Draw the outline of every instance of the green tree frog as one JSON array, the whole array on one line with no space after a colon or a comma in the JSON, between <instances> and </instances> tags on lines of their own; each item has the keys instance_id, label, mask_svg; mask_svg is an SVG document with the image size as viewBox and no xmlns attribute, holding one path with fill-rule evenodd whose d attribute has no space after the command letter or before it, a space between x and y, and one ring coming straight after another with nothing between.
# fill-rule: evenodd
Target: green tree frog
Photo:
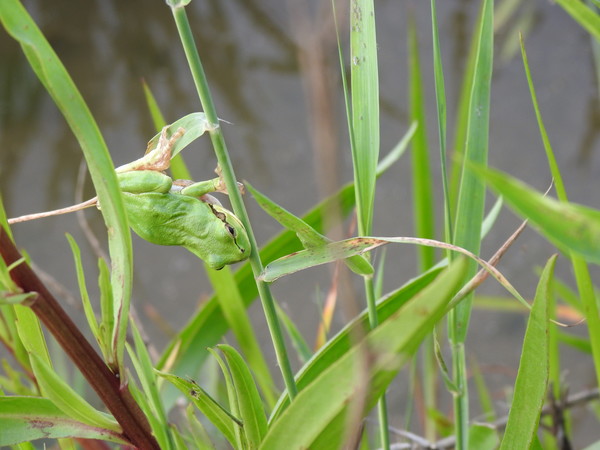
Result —
<instances>
[{"instance_id":1,"label":"green tree frog","mask_svg":"<svg viewBox=\"0 0 600 450\"><path fill-rule=\"evenodd\" d=\"M162 132L157 147L149 151L141 158L116 169L131 229L142 238L154 244L182 246L206 262L211 268L220 269L227 265L242 261L249 257L251 248L247 233L242 223L233 213L223 207L208 193L218 191L225 192L224 184L221 178L196 183L185 180L173 180L162 172L169 167L173 145L185 133L182 127L168 139L166 126Z\"/></svg>"}]
</instances>

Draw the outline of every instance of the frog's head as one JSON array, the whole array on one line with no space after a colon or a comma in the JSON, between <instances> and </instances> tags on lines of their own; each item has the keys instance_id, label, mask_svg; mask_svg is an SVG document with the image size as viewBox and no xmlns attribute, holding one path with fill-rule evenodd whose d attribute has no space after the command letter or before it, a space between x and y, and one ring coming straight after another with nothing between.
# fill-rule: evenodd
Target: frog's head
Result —
<instances>
[{"instance_id":1,"label":"frog's head","mask_svg":"<svg viewBox=\"0 0 600 450\"><path fill-rule=\"evenodd\" d=\"M239 219L230 211L216 204L208 204L212 212L218 220L213 222L210 239L212 248L207 258L203 258L210 267L218 270L223 268L224 266L245 260L249 258L251 250L250 242L245 228Z\"/></svg>"}]
</instances>

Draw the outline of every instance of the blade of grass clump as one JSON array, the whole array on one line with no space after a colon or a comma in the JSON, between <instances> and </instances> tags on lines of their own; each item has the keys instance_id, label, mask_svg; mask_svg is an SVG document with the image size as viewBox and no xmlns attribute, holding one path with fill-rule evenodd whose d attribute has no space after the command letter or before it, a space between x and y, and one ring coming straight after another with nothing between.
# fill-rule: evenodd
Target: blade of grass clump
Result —
<instances>
[{"instance_id":1,"label":"blade of grass clump","mask_svg":"<svg viewBox=\"0 0 600 450\"><path fill-rule=\"evenodd\" d=\"M226 410L203 389L193 381L184 379L164 372L156 371L157 374L167 380L171 383L192 402L197 409L217 428L235 449L236 443L235 428L241 426L241 421Z\"/></svg>"},{"instance_id":2,"label":"blade of grass clump","mask_svg":"<svg viewBox=\"0 0 600 450\"><path fill-rule=\"evenodd\" d=\"M130 233L118 183L110 155L98 127L85 102L59 59L37 26L19 2L15 0L5 0L0 11L0 20L10 35L20 43L32 68L51 96L70 126L82 149L99 200L102 205L102 213L107 229L112 231L108 234L109 247L111 258L111 281L114 303L114 327L111 331L113 341L111 359L109 363L115 371L121 369L125 341L132 282L132 250Z\"/></svg>"},{"instance_id":3,"label":"blade of grass clump","mask_svg":"<svg viewBox=\"0 0 600 450\"><path fill-rule=\"evenodd\" d=\"M413 212L415 236L430 239L435 238L435 222L431 168L429 162L430 158L428 150L424 95L419 57L417 32L414 15L410 15L408 23L409 82L411 120L417 122L419 126L415 133L412 143ZM435 262L435 249L430 247L418 247L419 261L419 271L422 272L432 267Z\"/></svg>"},{"instance_id":4,"label":"blade of grass clump","mask_svg":"<svg viewBox=\"0 0 600 450\"><path fill-rule=\"evenodd\" d=\"M433 238L435 228L433 199L431 182L432 182L426 138L426 128L425 105L418 51L418 43L414 15L411 15L409 22L409 46L411 115L421 126L413 144L413 179L415 230L417 236ZM446 115L444 85L437 31L435 0L431 0L434 55L434 66L440 149L440 155L445 211L444 229L446 242L451 242L451 225L446 170L445 142L446 138ZM421 358L423 400L425 411L435 410L437 406L437 376L433 334L424 341ZM419 251L421 272L434 265L435 251L421 247ZM425 423L425 437L434 442L436 435L436 425L427 412L424 417Z\"/></svg>"},{"instance_id":5,"label":"blade of grass clump","mask_svg":"<svg viewBox=\"0 0 600 450\"><path fill-rule=\"evenodd\" d=\"M493 0L483 0L481 21L477 36L477 47L468 113L463 166L456 213L453 243L474 253L479 254L481 238L481 228L484 214L485 192L485 184L472 173L464 168L467 163L487 164L490 93L493 57ZM472 299L471 295L450 311L448 319L448 336L451 344L453 376L459 390L454 396L455 433L458 448L468 448L468 426L469 420L467 374L464 343L468 329ZM475 274L476 268L475 263L469 262L468 279Z\"/></svg>"},{"instance_id":6,"label":"blade of grass clump","mask_svg":"<svg viewBox=\"0 0 600 450\"><path fill-rule=\"evenodd\" d=\"M461 179L462 165L466 139L469 113L470 103L478 46L478 31L483 21L484 3L482 2L477 21L475 23L473 35L471 40L468 54L465 65L456 114L456 119L454 127L454 134L453 157L451 160L450 175L450 187L449 185L450 197L451 215L453 222L456 220L455 216Z\"/></svg>"},{"instance_id":7,"label":"blade of grass clump","mask_svg":"<svg viewBox=\"0 0 600 450\"><path fill-rule=\"evenodd\" d=\"M600 318L596 298L596 294L588 267L583 259L579 256L571 253L570 256L578 290L581 301L584 307L584 311L589 330L596 376L597 385L600 386ZM521 49L525 71L530 91L531 97L544 147L555 185L558 199L563 202L568 202L567 195L559 168L544 125L538 103L533 83L523 40L520 35ZM560 389L560 383L553 383L555 389ZM558 352L552 352L557 357L553 360L557 363ZM560 395L560 391L555 391L556 394Z\"/></svg>"},{"instance_id":8,"label":"blade of grass clump","mask_svg":"<svg viewBox=\"0 0 600 450\"><path fill-rule=\"evenodd\" d=\"M401 244L424 245L456 252L466 256L473 262L479 265L491 275L521 303L530 310L530 306L526 301L503 275L492 265L464 248L439 241L412 237L358 237L334 242L322 247L298 252L281 258L267 265L260 277L266 281L271 282L281 277L312 267L346 258L352 255L365 253L384 245L392 243ZM464 293L465 297L460 296L460 301L453 301L452 308L469 294ZM462 289L457 295L462 294Z\"/></svg>"},{"instance_id":9,"label":"blade of grass clump","mask_svg":"<svg viewBox=\"0 0 600 450\"><path fill-rule=\"evenodd\" d=\"M141 334L135 322L131 323L131 331L134 343L134 348L128 344L127 349L139 380L143 390L143 394L149 408L146 415L154 420L153 432L162 448L167 449L172 449L168 438L169 432L168 419L159 392L157 380L157 376L154 370L152 361Z\"/></svg>"},{"instance_id":10,"label":"blade of grass clump","mask_svg":"<svg viewBox=\"0 0 600 450\"><path fill-rule=\"evenodd\" d=\"M183 47L202 106L208 120L213 126L210 135L223 178L228 191L233 210L246 229L252 249L250 256L250 265L255 276L262 272L263 267L261 262L257 244L245 206L237 186L237 182L231 161L228 153L223 134L219 125L219 121L207 81L184 7L189 2L185 1L168 0L168 4L171 8ZM297 393L284 339L277 316L273 296L267 284L258 280L257 286L263 309L283 379L289 394L293 398Z\"/></svg>"},{"instance_id":11,"label":"blade of grass clump","mask_svg":"<svg viewBox=\"0 0 600 450\"><path fill-rule=\"evenodd\" d=\"M531 224L552 243L568 254L571 250L591 263L600 264L600 211L577 204L561 202L545 196L527 185L499 171L491 169L477 168L473 166L472 170L488 183L493 190L503 195L505 200L512 209L521 216L528 219Z\"/></svg>"},{"instance_id":12,"label":"blade of grass clump","mask_svg":"<svg viewBox=\"0 0 600 450\"><path fill-rule=\"evenodd\" d=\"M591 9L581 0L556 0L556 2L582 27L598 40L600 40L600 18L596 12Z\"/></svg>"},{"instance_id":13,"label":"blade of grass clump","mask_svg":"<svg viewBox=\"0 0 600 450\"><path fill-rule=\"evenodd\" d=\"M222 344L217 347L224 356L231 374L231 378L234 386L239 406L240 418L243 423L243 430L250 448L257 448L267 431L267 420L258 391L250 370L241 356L233 347Z\"/></svg>"},{"instance_id":14,"label":"blade of grass clump","mask_svg":"<svg viewBox=\"0 0 600 450\"><path fill-rule=\"evenodd\" d=\"M120 434L113 431L95 427L74 420L59 409L48 399L44 398L15 396L0 397L0 423L2 423L2 433L0 433L0 446L15 445L38 439L56 439L68 437L72 438L93 439L112 442L123 445L130 445L129 441L124 440ZM40 424L44 424L43 428Z\"/></svg>"},{"instance_id":15,"label":"blade of grass clump","mask_svg":"<svg viewBox=\"0 0 600 450\"><path fill-rule=\"evenodd\" d=\"M465 274L465 260L459 259L445 270L435 281L374 330L370 331L361 342L354 342L351 347L325 370L321 371L312 382L302 389L296 398L285 411L271 422L269 429L261 446L261 450L317 448L322 449L344 448L348 435L347 422L349 410L362 389L366 389L366 401L360 413L367 413L384 393L388 385L418 347L421 341L443 315L448 302L458 288ZM358 368L364 363L364 346L369 349L368 372Z\"/></svg>"},{"instance_id":16,"label":"blade of grass clump","mask_svg":"<svg viewBox=\"0 0 600 450\"><path fill-rule=\"evenodd\" d=\"M556 258L555 254L547 263L539 282L532 310L528 322L522 349L519 369L515 383L513 399L504 435L499 449L529 448L537 434L538 424L546 392L549 372L548 333L549 320L547 304Z\"/></svg>"}]
</instances>

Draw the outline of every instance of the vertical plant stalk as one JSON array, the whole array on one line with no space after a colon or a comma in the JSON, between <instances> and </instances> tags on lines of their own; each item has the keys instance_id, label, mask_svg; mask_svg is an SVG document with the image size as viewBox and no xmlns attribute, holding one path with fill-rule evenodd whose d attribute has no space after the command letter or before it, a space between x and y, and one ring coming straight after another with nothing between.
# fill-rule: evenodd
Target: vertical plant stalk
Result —
<instances>
[{"instance_id":1,"label":"vertical plant stalk","mask_svg":"<svg viewBox=\"0 0 600 450\"><path fill-rule=\"evenodd\" d=\"M124 437L137 447L141 449L161 449L152 434L148 421L135 401L126 385L122 386L122 381L119 376L111 371L56 300L26 263L20 263L11 272L11 276L14 282L26 293L36 293L34 300L26 303L53 335L78 368L105 405L121 426L123 430ZM8 266L22 258L5 229L0 226L0 253Z\"/></svg>"},{"instance_id":2,"label":"vertical plant stalk","mask_svg":"<svg viewBox=\"0 0 600 450\"><path fill-rule=\"evenodd\" d=\"M435 0L431 0L432 39L433 43L433 58L435 81L436 104L437 108L438 129L441 171L444 203L444 239L447 243L452 241L452 229L451 200L448 182L446 158L446 144L447 134L445 85L439 39L436 4ZM435 370L435 358L433 362L428 354L424 354L424 399L426 412L436 409L436 394L437 378ZM425 436L432 441L436 439L436 421L426 413L425 418ZM449 261L451 251L445 252Z\"/></svg>"},{"instance_id":3,"label":"vertical plant stalk","mask_svg":"<svg viewBox=\"0 0 600 450\"><path fill-rule=\"evenodd\" d=\"M238 188L235 175L220 126L216 110L189 23L184 7L174 2L169 2L192 75L204 112L210 123L214 125L214 129L210 131L210 136L234 212L243 224L248 234L252 248L250 256L250 263L256 279L263 269L258 250L257 244L245 206ZM281 329L276 312L274 299L268 286L265 282L257 281L257 287L275 350L277 359L288 394L291 400L296 396L297 390Z\"/></svg>"},{"instance_id":4,"label":"vertical plant stalk","mask_svg":"<svg viewBox=\"0 0 600 450\"><path fill-rule=\"evenodd\" d=\"M412 162L413 204L414 229L417 237L432 239L435 237L435 228L432 179L430 165L430 160L427 137L425 103L416 27L416 21L414 14L410 14L408 22L408 30L409 92L409 103L411 120L419 124L412 141ZM433 330L431 335L427 336L421 345L423 399L425 410L424 418L426 434L431 440L435 439L435 425L426 412L436 410L436 368ZM435 248L420 246L418 250L418 269L421 274L431 268L435 262Z\"/></svg>"}]
</instances>

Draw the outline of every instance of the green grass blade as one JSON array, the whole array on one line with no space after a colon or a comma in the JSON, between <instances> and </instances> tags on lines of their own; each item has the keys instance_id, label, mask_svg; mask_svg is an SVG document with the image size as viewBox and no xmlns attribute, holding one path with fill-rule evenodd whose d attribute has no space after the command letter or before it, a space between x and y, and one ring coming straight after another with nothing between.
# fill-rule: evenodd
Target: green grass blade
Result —
<instances>
[{"instance_id":1,"label":"green grass blade","mask_svg":"<svg viewBox=\"0 0 600 450\"><path fill-rule=\"evenodd\" d=\"M533 226L552 243L571 257L578 289L584 309L584 313L587 320L598 384L600 385L600 319L595 298L594 287L585 261L600 264L600 211L571 203L560 202L544 196L521 182L514 179L503 173L490 169L474 168L490 185L493 189L502 194L509 205L520 215L528 219Z\"/></svg>"},{"instance_id":2,"label":"green grass blade","mask_svg":"<svg viewBox=\"0 0 600 450\"><path fill-rule=\"evenodd\" d=\"M349 405L361 389L366 387L367 393L364 411L368 412L375 404L388 385L434 325L443 316L447 304L458 288L464 277L466 268L464 260L459 260L446 270L427 288L374 330L370 331L362 342L356 343L301 391L287 409L270 424L269 430L260 448L264 450L278 449L325 448L340 448L347 436L346 422ZM370 351L369 368L366 381L357 368L364 357L365 344Z\"/></svg>"},{"instance_id":3,"label":"green grass blade","mask_svg":"<svg viewBox=\"0 0 600 450\"><path fill-rule=\"evenodd\" d=\"M243 423L243 429L249 448L257 448L267 431L267 421L260 397L253 378L249 369L244 360L233 347L226 345L219 345L218 348L223 354L229 368L239 407L239 416Z\"/></svg>"},{"instance_id":4,"label":"green grass blade","mask_svg":"<svg viewBox=\"0 0 600 450\"><path fill-rule=\"evenodd\" d=\"M302 244L306 248L312 248L321 246L331 242L330 240L318 232L301 219L295 216L252 187L248 182L246 186L261 208L286 228L295 232ZM367 259L360 255L352 257L345 261L348 267L356 273L362 275L373 275L373 268Z\"/></svg>"},{"instance_id":5,"label":"green grass blade","mask_svg":"<svg viewBox=\"0 0 600 450\"><path fill-rule=\"evenodd\" d=\"M431 239L435 238L435 224L433 190L432 181L433 179L430 166L430 159L427 141L425 102L418 48L418 41L414 16L410 16L408 23L409 84L410 100L410 112L411 120L419 124L412 141L413 212L415 236ZM435 248L423 247L418 247L419 263L419 271L423 272L433 266L435 262Z\"/></svg>"},{"instance_id":6,"label":"green grass blade","mask_svg":"<svg viewBox=\"0 0 600 450\"><path fill-rule=\"evenodd\" d=\"M131 445L128 441L123 440L120 434L113 431L102 429L78 422L66 415L49 400L44 398L12 396L0 397L0 422L2 426L0 437L0 446L15 445L19 443L39 439L47 439L69 437L104 440L124 445Z\"/></svg>"},{"instance_id":7,"label":"green grass blade","mask_svg":"<svg viewBox=\"0 0 600 450\"><path fill-rule=\"evenodd\" d=\"M191 433L190 439L192 440L194 448L201 450L214 450L215 448L207 431L202 423L198 419L194 413L193 405L190 404L186 409L186 414L185 414ZM177 440L181 441L176 448L179 450L186 450L190 447L184 443L181 437Z\"/></svg>"},{"instance_id":8,"label":"green grass blade","mask_svg":"<svg viewBox=\"0 0 600 450\"><path fill-rule=\"evenodd\" d=\"M195 406L223 435L235 448L236 442L234 427L237 427L236 422L239 423L239 419L235 418L207 393L194 382L183 379L174 375L156 371L158 375L166 379L184 394Z\"/></svg>"},{"instance_id":9,"label":"green grass blade","mask_svg":"<svg viewBox=\"0 0 600 450\"><path fill-rule=\"evenodd\" d=\"M160 446L166 450L171 448L168 437L168 420L159 393L156 376L151 359L143 339L135 323L136 322L132 322L131 331L135 350L127 344L127 349L135 369L138 378L142 387L144 396L150 409L145 411L146 416L152 419L157 424L153 427L153 432Z\"/></svg>"},{"instance_id":10,"label":"green grass blade","mask_svg":"<svg viewBox=\"0 0 600 450\"><path fill-rule=\"evenodd\" d=\"M539 282L533 306L525 334L518 373L516 378L513 399L505 432L500 446L501 450L518 448L527 449L531 447L533 441L537 434L538 425L548 383L549 369L548 336L549 319L547 306L556 258L555 254L547 263Z\"/></svg>"},{"instance_id":11,"label":"green grass blade","mask_svg":"<svg viewBox=\"0 0 600 450\"><path fill-rule=\"evenodd\" d=\"M516 299L529 309L529 305L510 283L496 268L466 249L439 241L410 237L358 237L334 242L323 247L301 251L281 258L267 265L260 277L269 283L283 276L308 268L346 258L352 255L367 252L391 243L398 244L424 245L460 253L482 267L510 292Z\"/></svg>"},{"instance_id":12,"label":"green grass blade","mask_svg":"<svg viewBox=\"0 0 600 450\"><path fill-rule=\"evenodd\" d=\"M231 373L227 366L227 365L220 353L214 349L209 349L209 351L216 360L222 372L225 381L231 414L240 417L240 405ZM242 419L237 419L236 423L240 426L234 426L233 430L236 443L232 446L237 449L240 448L245 449L248 445L246 437L243 428L244 425Z\"/></svg>"},{"instance_id":13,"label":"green grass blade","mask_svg":"<svg viewBox=\"0 0 600 450\"><path fill-rule=\"evenodd\" d=\"M581 0L556 0L557 5L558 4L582 27L598 40L600 40L600 18L596 12L591 9Z\"/></svg>"},{"instance_id":14,"label":"green grass blade","mask_svg":"<svg viewBox=\"0 0 600 450\"><path fill-rule=\"evenodd\" d=\"M437 10L435 0L431 0L432 28L433 52L433 57L435 85L438 125L438 131L440 150L440 158L444 205L444 235L446 242L450 242L453 236L451 206L452 202L448 183L446 146L447 142L447 115L445 85L439 39L439 34L437 20Z\"/></svg>"},{"instance_id":15,"label":"green grass blade","mask_svg":"<svg viewBox=\"0 0 600 450\"><path fill-rule=\"evenodd\" d=\"M352 3L351 12L351 68L352 132L354 139L352 151L357 200L357 211L359 234L364 235L370 234L372 221L375 190L376 167L379 155L379 92L374 4L373 0L357 0Z\"/></svg>"},{"instance_id":16,"label":"green grass blade","mask_svg":"<svg viewBox=\"0 0 600 450\"><path fill-rule=\"evenodd\" d=\"M57 373L53 370L51 366L36 354L30 355L33 370L43 396L49 399L62 411L70 417L80 422L96 427L119 432L121 431L121 427L111 416L101 412L92 407L87 401L71 388L69 384Z\"/></svg>"},{"instance_id":17,"label":"green grass blade","mask_svg":"<svg viewBox=\"0 0 600 450\"><path fill-rule=\"evenodd\" d=\"M30 308L20 305L15 305L14 309L16 321L16 329L20 340L30 356L35 355L48 365L52 365L45 338L41 328L40 320Z\"/></svg>"},{"instance_id":18,"label":"green grass blade","mask_svg":"<svg viewBox=\"0 0 600 450\"><path fill-rule=\"evenodd\" d=\"M530 92L532 102L543 144L557 194L558 199L562 201L566 201L568 200L562 176L559 168L545 128L537 100L537 97L532 79L527 56L522 36L520 34L520 41L522 57L526 76Z\"/></svg>"},{"instance_id":19,"label":"green grass blade","mask_svg":"<svg viewBox=\"0 0 600 450\"><path fill-rule=\"evenodd\" d=\"M467 118L466 135L462 174L461 178L456 212L453 243L474 253L479 254L481 239L481 227L484 215L485 185L476 175L465 169L465 164L474 163L483 165L487 164L491 80L493 64L493 0L483 0L481 21L476 40L477 46ZM450 312L448 319L448 335L451 343L453 376L459 391L454 397L455 432L458 448L469 448L468 439L469 407L464 343L467 334L473 295L469 296ZM476 268L475 263L469 262L468 278L474 275Z\"/></svg>"},{"instance_id":20,"label":"green grass blade","mask_svg":"<svg viewBox=\"0 0 600 450\"><path fill-rule=\"evenodd\" d=\"M478 48L478 32L483 20L484 4L482 1L482 7L475 25L465 66L456 115L456 119L454 129L454 154L451 160L450 189L451 218L456 221L456 209L458 198L461 179L462 165L464 157L471 95L476 60Z\"/></svg>"},{"instance_id":21,"label":"green grass blade","mask_svg":"<svg viewBox=\"0 0 600 450\"><path fill-rule=\"evenodd\" d=\"M483 166L487 164L490 94L493 56L493 2L489 0L484 0L484 10L479 34L477 55L475 65L468 118L463 167L467 164L478 164ZM455 225L455 233L453 243L476 254L479 252L481 237L481 225L484 217L485 185L474 173L464 168L461 181ZM459 342L464 341L468 327L470 303L468 300L456 309L456 324L463 330L453 335L453 339ZM472 264L473 273L476 267Z\"/></svg>"},{"instance_id":22,"label":"green grass blade","mask_svg":"<svg viewBox=\"0 0 600 450\"><path fill-rule=\"evenodd\" d=\"M112 231L108 235L112 270L111 277L114 301L115 326L112 331L113 341L113 352L111 364L121 366L124 348L132 281L132 266L131 239L126 216L113 164L102 136L85 102L59 59L35 23L17 0L4 0L0 11L0 20L10 35L19 42L32 68L64 116L78 141L85 157L92 180L102 207L101 211L107 228Z\"/></svg>"},{"instance_id":23,"label":"green grass blade","mask_svg":"<svg viewBox=\"0 0 600 450\"><path fill-rule=\"evenodd\" d=\"M82 301L84 311L91 333L98 341L100 337L98 326L95 314L93 310L87 289L80 250L74 238L69 233L66 236L72 251L77 276L78 284Z\"/></svg>"},{"instance_id":24,"label":"green grass blade","mask_svg":"<svg viewBox=\"0 0 600 450\"><path fill-rule=\"evenodd\" d=\"M473 167L476 172L489 184L491 188L502 195L506 203L521 216L528 219L533 226L550 241L560 249L568 253L572 251L580 255L588 261L600 264L600 211L572 203L564 203L545 196L523 183L499 171Z\"/></svg>"}]
</instances>

